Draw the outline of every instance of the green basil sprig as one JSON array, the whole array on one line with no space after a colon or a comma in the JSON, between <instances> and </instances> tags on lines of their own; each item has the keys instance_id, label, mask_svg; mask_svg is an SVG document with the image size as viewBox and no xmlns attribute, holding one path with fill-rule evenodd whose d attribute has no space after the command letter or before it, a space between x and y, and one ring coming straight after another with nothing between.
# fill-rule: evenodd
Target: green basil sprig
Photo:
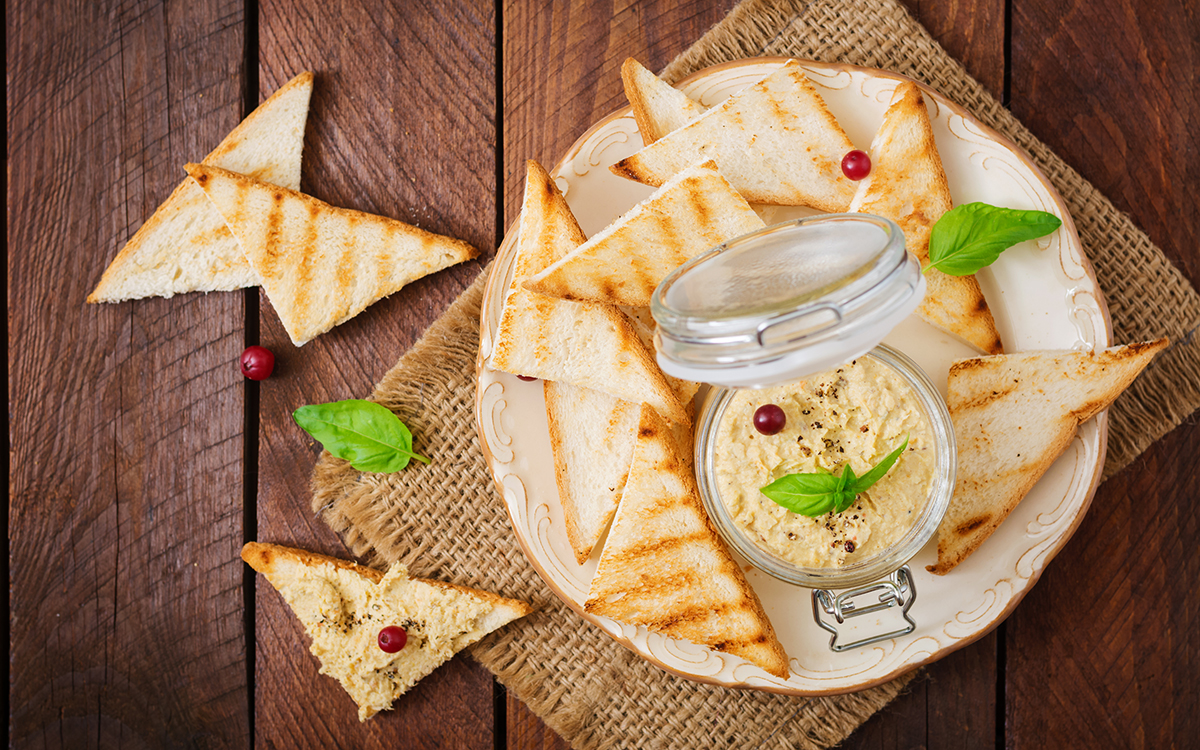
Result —
<instances>
[{"instance_id":1,"label":"green basil sprig","mask_svg":"<svg viewBox=\"0 0 1200 750\"><path fill-rule=\"evenodd\" d=\"M1003 251L1020 242L1042 237L1058 229L1062 222L1058 217L1043 211L1004 208L977 202L958 206L943 215L935 224L931 232L929 246L930 263L923 268L923 272L933 268L949 275L959 276L970 275L994 262Z\"/></svg>"},{"instance_id":2,"label":"green basil sprig","mask_svg":"<svg viewBox=\"0 0 1200 750\"><path fill-rule=\"evenodd\" d=\"M292 414L297 424L323 445L332 455L349 461L354 468L363 471L384 473L398 471L406 467L412 458L428 464L431 460L412 451L412 434L393 412L379 404L363 400L346 400L331 403L303 406Z\"/></svg>"},{"instance_id":3,"label":"green basil sprig","mask_svg":"<svg viewBox=\"0 0 1200 750\"><path fill-rule=\"evenodd\" d=\"M902 444L861 477L856 477L849 463L845 464L841 476L823 472L786 475L760 489L762 493L775 502L790 511L810 517L818 517L831 511L839 513L850 507L860 493L868 489L886 474L896 462L908 445L910 437L906 436Z\"/></svg>"}]
</instances>

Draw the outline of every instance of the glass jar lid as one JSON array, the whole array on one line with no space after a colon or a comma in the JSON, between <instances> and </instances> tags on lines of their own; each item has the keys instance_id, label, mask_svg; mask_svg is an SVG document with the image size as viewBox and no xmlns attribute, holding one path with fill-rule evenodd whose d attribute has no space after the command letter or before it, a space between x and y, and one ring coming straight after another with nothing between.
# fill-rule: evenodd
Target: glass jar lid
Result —
<instances>
[{"instance_id":1,"label":"glass jar lid","mask_svg":"<svg viewBox=\"0 0 1200 750\"><path fill-rule=\"evenodd\" d=\"M877 216L854 213L816 216L778 224L731 240L683 264L663 280L652 295L651 310L657 324L658 362L666 374L689 380L729 386L763 386L823 371L855 358L872 349L919 304L926 287L917 259L905 250L904 234L894 222Z\"/></svg>"}]
</instances>

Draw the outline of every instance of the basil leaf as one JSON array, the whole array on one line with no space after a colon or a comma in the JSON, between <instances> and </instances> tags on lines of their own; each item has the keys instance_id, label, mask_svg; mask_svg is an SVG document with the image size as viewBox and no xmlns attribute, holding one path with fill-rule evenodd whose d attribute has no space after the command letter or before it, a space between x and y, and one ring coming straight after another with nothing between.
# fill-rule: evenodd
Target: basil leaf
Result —
<instances>
[{"instance_id":1,"label":"basil leaf","mask_svg":"<svg viewBox=\"0 0 1200 750\"><path fill-rule=\"evenodd\" d=\"M1052 214L1041 211L1029 211L999 207L977 202L954 207L936 222L930 235L929 250L930 263L923 271L934 268L949 275L959 276L970 275L994 262L1003 251L1018 243L1047 235L1061 226L1061 220Z\"/></svg>"},{"instance_id":2,"label":"basil leaf","mask_svg":"<svg viewBox=\"0 0 1200 750\"><path fill-rule=\"evenodd\" d=\"M895 463L906 448L909 442L909 436L906 435L904 442L896 449L891 452L878 464L856 481L851 488L856 494L864 491L869 488L886 474Z\"/></svg>"},{"instance_id":3,"label":"basil leaf","mask_svg":"<svg viewBox=\"0 0 1200 750\"><path fill-rule=\"evenodd\" d=\"M834 495L838 491L839 479L831 474L825 473L808 473L806 474L791 474L781 477L760 490L766 496L788 510L805 516L816 517L829 512L835 505Z\"/></svg>"},{"instance_id":4,"label":"basil leaf","mask_svg":"<svg viewBox=\"0 0 1200 750\"><path fill-rule=\"evenodd\" d=\"M337 402L299 407L292 415L296 423L318 441L334 456L347 460L356 470L372 472L394 472L405 468L412 458L429 464L429 459L412 451L412 434L393 412L379 404L363 400L345 400Z\"/></svg>"}]
</instances>

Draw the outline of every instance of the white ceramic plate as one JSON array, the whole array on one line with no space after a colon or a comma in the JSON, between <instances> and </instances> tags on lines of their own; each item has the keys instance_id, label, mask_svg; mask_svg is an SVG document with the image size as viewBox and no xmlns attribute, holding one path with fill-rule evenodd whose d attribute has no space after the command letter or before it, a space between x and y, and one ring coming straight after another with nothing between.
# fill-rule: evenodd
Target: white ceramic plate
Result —
<instances>
[{"instance_id":1,"label":"white ceramic plate","mask_svg":"<svg viewBox=\"0 0 1200 750\"><path fill-rule=\"evenodd\" d=\"M936 540L929 543L910 564L918 595L911 612L919 627L910 635L842 653L830 652L829 637L813 621L810 592L764 575L740 559L790 658L791 677L781 680L740 659L581 611L600 552L582 565L577 564L565 534L545 416L542 386L485 367L515 253L517 229L514 225L499 250L483 303L476 409L481 441L517 536L529 560L559 597L613 638L662 668L703 682L802 695L840 693L871 686L941 657L983 635L1007 615L1074 531L1087 508L1099 480L1105 450L1106 414L1086 423L1068 449L992 537L974 555L945 577L932 576L923 569L936 559ZM1048 239L1012 248L979 277L1007 351L1108 347L1112 323L1063 201L1020 147L979 123L967 112L926 87L926 99L955 204L978 201L1011 207L1051 211L1063 219L1063 228ZM585 233L591 236L652 192L649 188L612 175L606 167L642 147L628 107L600 121L579 140L552 172ZM887 72L835 64L804 63L806 71L854 143L866 151L901 77ZM914 317L904 321L886 341L914 357L944 393L950 361L976 353ZM710 106L782 65L782 59L757 59L718 66L695 74L680 86L690 96ZM769 223L812 211L767 208L763 217Z\"/></svg>"}]
</instances>

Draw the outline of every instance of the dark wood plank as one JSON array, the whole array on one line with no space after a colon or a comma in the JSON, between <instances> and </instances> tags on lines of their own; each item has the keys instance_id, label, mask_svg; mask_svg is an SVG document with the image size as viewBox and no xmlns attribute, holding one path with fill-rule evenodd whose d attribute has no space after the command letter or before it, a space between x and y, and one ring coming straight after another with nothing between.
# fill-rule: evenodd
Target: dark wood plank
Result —
<instances>
[{"instance_id":1,"label":"dark wood plank","mask_svg":"<svg viewBox=\"0 0 1200 750\"><path fill-rule=\"evenodd\" d=\"M970 74L982 83L993 96L1003 100L1005 85L1005 0L901 0L902 4L917 18L948 53L962 64Z\"/></svg>"},{"instance_id":2,"label":"dark wood plank","mask_svg":"<svg viewBox=\"0 0 1200 750\"><path fill-rule=\"evenodd\" d=\"M451 4L431 2L351 2L333 5L286 0L269 0L260 4L260 85L265 94L304 68L317 73L306 138L301 190L331 203L385 215L467 240L489 254L496 243L495 21L492 4L481 0ZM309 476L319 448L289 418L292 411L303 404L362 397L480 271L481 260L418 281L300 349L293 347L265 296L261 303L261 342L277 353L279 372L261 386L258 503L258 538L346 557L349 553L310 508ZM319 675L302 630L278 595L260 578L256 596L256 738L259 745L283 747L494 747L493 678L461 655L425 679L391 711L360 725L353 703L332 679Z\"/></svg>"},{"instance_id":3,"label":"dark wood plank","mask_svg":"<svg viewBox=\"0 0 1200 750\"><path fill-rule=\"evenodd\" d=\"M207 2L37 5L12 3L7 7L9 140L8 238L10 459L9 514L11 618L10 741L16 747L245 747L249 736L240 563L243 394L236 361L242 345L243 302L241 294L192 295L103 306L86 306L83 300L119 248L183 177L181 166L206 154L242 117L243 4L211 0Z\"/></svg>"},{"instance_id":4,"label":"dark wood plank","mask_svg":"<svg viewBox=\"0 0 1200 750\"><path fill-rule=\"evenodd\" d=\"M1200 496L1200 430L1193 420L1156 443L1132 465L1101 487L1083 524L1027 600L1008 621L1007 737L1010 747L1186 747L1200 731L1200 692L1197 687L1200 628L1194 584L1200 574L1200 532L1196 501ZM1065 2L1013 0L1011 109L1036 133L1137 222L1194 284L1200 279L1199 195L1193 186L1200 162L1195 140L1200 71L1195 53L1200 30L1194 8L1185 2L1104 1L1082 9Z\"/></svg>"}]
</instances>

